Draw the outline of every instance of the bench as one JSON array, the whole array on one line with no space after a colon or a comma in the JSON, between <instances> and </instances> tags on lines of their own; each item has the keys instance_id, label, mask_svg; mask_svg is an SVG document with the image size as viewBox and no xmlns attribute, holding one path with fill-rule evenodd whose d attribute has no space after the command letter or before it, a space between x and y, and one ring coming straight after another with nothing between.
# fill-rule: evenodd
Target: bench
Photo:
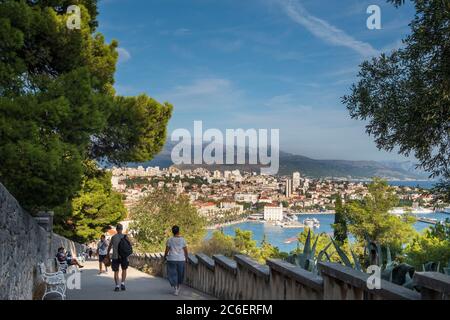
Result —
<instances>
[{"instance_id":1,"label":"bench","mask_svg":"<svg viewBox=\"0 0 450 320\"><path fill-rule=\"evenodd\" d=\"M41 277L46 286L44 296L43 294L42 300L44 300L48 294L58 294L62 300L66 300L66 282L64 274L62 271L52 272L47 272L45 264L41 262L38 266Z\"/></svg>"},{"instance_id":2,"label":"bench","mask_svg":"<svg viewBox=\"0 0 450 320\"><path fill-rule=\"evenodd\" d=\"M63 274L67 273L69 266L67 262L67 261L60 262L57 258L53 258L55 259L55 262L58 272L62 272Z\"/></svg>"}]
</instances>

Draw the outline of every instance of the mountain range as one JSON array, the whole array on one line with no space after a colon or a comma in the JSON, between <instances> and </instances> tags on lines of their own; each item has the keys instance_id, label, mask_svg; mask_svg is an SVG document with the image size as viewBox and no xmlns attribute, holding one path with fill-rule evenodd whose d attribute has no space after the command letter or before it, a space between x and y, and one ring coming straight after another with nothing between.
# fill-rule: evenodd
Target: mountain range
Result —
<instances>
[{"instance_id":1,"label":"mountain range","mask_svg":"<svg viewBox=\"0 0 450 320\"><path fill-rule=\"evenodd\" d=\"M320 160L280 151L279 164L280 162L279 175L290 175L297 170L304 176L315 178L323 178L328 177L354 179L367 179L375 176L385 178L389 180L425 180L429 177L426 172L415 169L415 164L411 161L363 161L341 160ZM129 163L128 166L133 167L141 165L145 167L150 166L158 166L162 168L166 168L172 166L171 153L174 143L168 142L163 149L153 160L143 163ZM253 172L260 172L261 164L251 165L247 164L243 165L186 165L175 165L181 169L193 169L201 167L206 168L211 171L216 170L224 171L238 169L242 171ZM246 155L248 157L248 151Z\"/></svg>"}]
</instances>

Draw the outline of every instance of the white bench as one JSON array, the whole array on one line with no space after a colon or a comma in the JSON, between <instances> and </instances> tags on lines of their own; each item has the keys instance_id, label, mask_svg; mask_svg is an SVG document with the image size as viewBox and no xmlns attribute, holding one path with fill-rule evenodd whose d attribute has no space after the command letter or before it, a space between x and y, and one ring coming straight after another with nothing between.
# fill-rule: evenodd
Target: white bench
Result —
<instances>
[{"instance_id":1,"label":"white bench","mask_svg":"<svg viewBox=\"0 0 450 320\"><path fill-rule=\"evenodd\" d=\"M67 262L67 261L60 262L57 258L54 258L55 260L56 265L58 272L67 273L68 268L69 266Z\"/></svg>"},{"instance_id":2,"label":"white bench","mask_svg":"<svg viewBox=\"0 0 450 320\"><path fill-rule=\"evenodd\" d=\"M42 279L46 286L45 292L42 298L43 301L47 295L52 294L58 294L62 300L66 300L66 282L64 274L62 271L52 272L47 272L45 264L41 262L38 265L39 269Z\"/></svg>"}]
</instances>

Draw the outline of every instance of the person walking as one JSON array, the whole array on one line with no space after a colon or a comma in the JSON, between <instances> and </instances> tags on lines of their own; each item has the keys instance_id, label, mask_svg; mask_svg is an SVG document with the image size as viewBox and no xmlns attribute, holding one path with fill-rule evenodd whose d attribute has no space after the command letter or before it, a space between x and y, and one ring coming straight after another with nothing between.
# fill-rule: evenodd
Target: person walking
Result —
<instances>
[{"instance_id":1,"label":"person walking","mask_svg":"<svg viewBox=\"0 0 450 320\"><path fill-rule=\"evenodd\" d=\"M108 271L108 268L106 264L104 262L107 255L107 253L109 245L108 241L106 239L105 235L102 235L100 240L97 245L97 250L99 265L99 274L103 273L103 263L105 266L105 273L109 272Z\"/></svg>"},{"instance_id":2,"label":"person walking","mask_svg":"<svg viewBox=\"0 0 450 320\"><path fill-rule=\"evenodd\" d=\"M114 272L114 279L116 285L114 291L126 291L125 283L127 274L127 269L129 265L128 257L132 252L132 247L127 235L123 234L123 226L119 223L116 228L117 233L111 239L108 248L107 253L108 259L112 248L113 252L111 263L111 267ZM122 271L120 285L119 282L119 266Z\"/></svg>"},{"instance_id":3,"label":"person walking","mask_svg":"<svg viewBox=\"0 0 450 320\"><path fill-rule=\"evenodd\" d=\"M171 286L175 289L174 293L177 297L180 292L180 285L183 283L185 271L185 265L187 261L188 255L188 250L186 242L184 238L180 234L180 228L177 226L173 226L172 229L173 236L167 241L165 253L164 258L167 262L167 267L168 279Z\"/></svg>"}]
</instances>

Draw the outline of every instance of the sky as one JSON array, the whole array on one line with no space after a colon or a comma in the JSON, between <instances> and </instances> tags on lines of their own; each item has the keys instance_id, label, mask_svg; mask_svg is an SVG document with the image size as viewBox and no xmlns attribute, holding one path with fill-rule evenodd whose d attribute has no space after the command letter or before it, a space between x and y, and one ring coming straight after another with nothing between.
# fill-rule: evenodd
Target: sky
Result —
<instances>
[{"instance_id":1,"label":"sky","mask_svg":"<svg viewBox=\"0 0 450 320\"><path fill-rule=\"evenodd\" d=\"M341 97L349 92L350 85L357 80L358 66L364 60L402 46L401 40L410 32L408 26L415 13L410 4L399 9L382 0L138 0L100 0L99 31L104 34L108 42L114 39L119 41L119 62L117 67L115 88L118 94L127 96L145 93L161 102L167 101L174 105L174 112L169 124L169 134L177 128L185 128L193 132L193 121L201 120L205 129L280 129L280 150L319 159L370 160L405 160L403 156L378 150L372 138L365 133L365 122L350 119L347 109L341 102ZM378 5L381 9L382 30L368 30L366 23L369 16L366 9L371 5Z\"/></svg>"}]
</instances>

